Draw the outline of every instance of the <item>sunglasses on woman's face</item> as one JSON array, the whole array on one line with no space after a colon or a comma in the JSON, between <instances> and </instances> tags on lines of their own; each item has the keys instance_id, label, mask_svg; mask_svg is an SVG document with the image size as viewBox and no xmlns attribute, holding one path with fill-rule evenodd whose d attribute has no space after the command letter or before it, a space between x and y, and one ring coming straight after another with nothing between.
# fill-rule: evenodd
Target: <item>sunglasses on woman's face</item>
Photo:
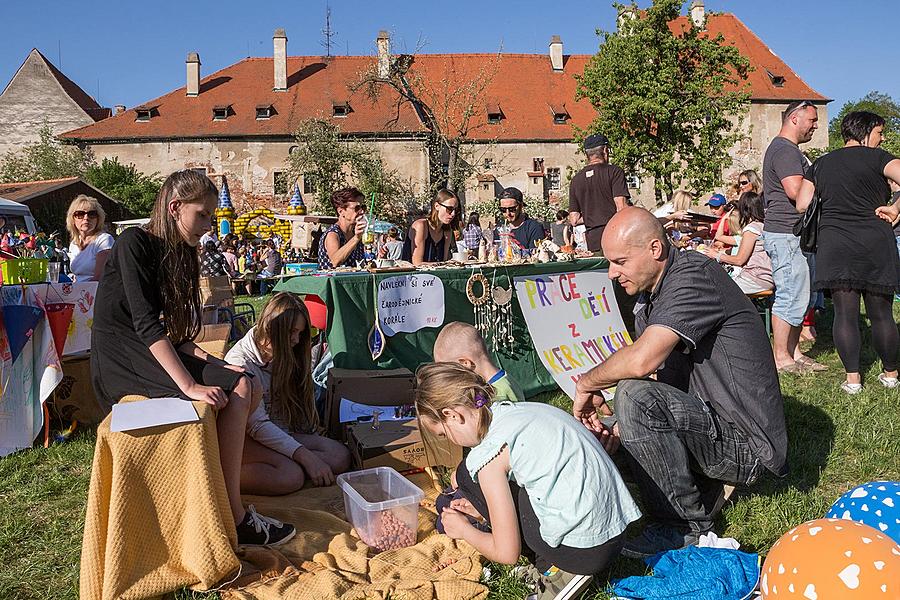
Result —
<instances>
[{"instance_id":1,"label":"sunglasses on woman's face","mask_svg":"<svg viewBox=\"0 0 900 600\"><path fill-rule=\"evenodd\" d=\"M440 206L444 208L447 212L451 214L455 214L457 212L458 208L457 206L450 206L440 203L436 203Z\"/></svg>"},{"instance_id":2,"label":"sunglasses on woman's face","mask_svg":"<svg viewBox=\"0 0 900 600\"><path fill-rule=\"evenodd\" d=\"M83 219L87 217L92 218L98 218L98 212L94 210L87 211L77 211L73 212L73 219Z\"/></svg>"},{"instance_id":3,"label":"sunglasses on woman's face","mask_svg":"<svg viewBox=\"0 0 900 600\"><path fill-rule=\"evenodd\" d=\"M750 185L750 182L746 180L742 180L738 182L740 186L745 186Z\"/></svg>"}]
</instances>

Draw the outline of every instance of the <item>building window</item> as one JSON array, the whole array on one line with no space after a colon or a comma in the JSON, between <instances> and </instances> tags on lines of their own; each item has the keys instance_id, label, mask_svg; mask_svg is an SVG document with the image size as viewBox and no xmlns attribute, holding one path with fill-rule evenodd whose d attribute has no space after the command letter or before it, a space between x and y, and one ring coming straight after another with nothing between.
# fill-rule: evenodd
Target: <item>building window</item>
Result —
<instances>
[{"instance_id":1,"label":"building window","mask_svg":"<svg viewBox=\"0 0 900 600\"><path fill-rule=\"evenodd\" d=\"M219 121L226 120L230 113L230 106L223 106L221 105L213 107L213 121Z\"/></svg>"},{"instance_id":2,"label":"building window","mask_svg":"<svg viewBox=\"0 0 900 600\"><path fill-rule=\"evenodd\" d=\"M533 167L532 172L537 173L544 173L544 159L540 157L532 158L533 162Z\"/></svg>"},{"instance_id":3,"label":"building window","mask_svg":"<svg viewBox=\"0 0 900 600\"><path fill-rule=\"evenodd\" d=\"M626 184L629 189L639 189L641 182L639 176L636 174L631 174L626 176Z\"/></svg>"},{"instance_id":4,"label":"building window","mask_svg":"<svg viewBox=\"0 0 900 600\"><path fill-rule=\"evenodd\" d=\"M498 102L494 101L488 101L486 104L487 122L490 124L497 124L501 122L504 117L503 113Z\"/></svg>"},{"instance_id":5,"label":"building window","mask_svg":"<svg viewBox=\"0 0 900 600\"><path fill-rule=\"evenodd\" d=\"M348 116L352 109L347 101L333 101L333 117L344 117Z\"/></svg>"},{"instance_id":6,"label":"building window","mask_svg":"<svg viewBox=\"0 0 900 600\"><path fill-rule=\"evenodd\" d=\"M316 194L316 189L314 175L310 174L303 174L303 194Z\"/></svg>"},{"instance_id":7,"label":"building window","mask_svg":"<svg viewBox=\"0 0 900 600\"><path fill-rule=\"evenodd\" d=\"M135 109L137 122L146 122L150 120L154 115L154 109L150 107L137 107Z\"/></svg>"},{"instance_id":8,"label":"building window","mask_svg":"<svg viewBox=\"0 0 900 600\"><path fill-rule=\"evenodd\" d=\"M532 179L532 183L536 185L540 184L541 180L541 178L539 177L533 177Z\"/></svg>"},{"instance_id":9,"label":"building window","mask_svg":"<svg viewBox=\"0 0 900 600\"><path fill-rule=\"evenodd\" d=\"M485 191L490 191L491 187L491 184L487 182L486 182L482 184L482 189Z\"/></svg>"},{"instance_id":10,"label":"building window","mask_svg":"<svg viewBox=\"0 0 900 600\"><path fill-rule=\"evenodd\" d=\"M287 172L280 171L275 171L273 174L273 190L275 195L286 195L289 191Z\"/></svg>"},{"instance_id":11,"label":"building window","mask_svg":"<svg viewBox=\"0 0 900 600\"><path fill-rule=\"evenodd\" d=\"M486 171L490 171L493 167L493 158L484 158L483 163L483 170Z\"/></svg>"},{"instance_id":12,"label":"building window","mask_svg":"<svg viewBox=\"0 0 900 600\"><path fill-rule=\"evenodd\" d=\"M274 113L274 107L271 105L257 105L256 108L256 120L266 120L272 117Z\"/></svg>"},{"instance_id":13,"label":"building window","mask_svg":"<svg viewBox=\"0 0 900 600\"><path fill-rule=\"evenodd\" d=\"M548 182L548 189L551 191L560 191L561 182L560 169L558 168L549 168L546 170L546 174Z\"/></svg>"},{"instance_id":14,"label":"building window","mask_svg":"<svg viewBox=\"0 0 900 600\"><path fill-rule=\"evenodd\" d=\"M774 86L779 88L784 87L785 81L785 77L781 75L776 74L766 69L766 72L771 81Z\"/></svg>"},{"instance_id":15,"label":"building window","mask_svg":"<svg viewBox=\"0 0 900 600\"><path fill-rule=\"evenodd\" d=\"M570 116L566 108L564 103L562 104L550 104L550 111L553 117L554 124L566 124Z\"/></svg>"}]
</instances>

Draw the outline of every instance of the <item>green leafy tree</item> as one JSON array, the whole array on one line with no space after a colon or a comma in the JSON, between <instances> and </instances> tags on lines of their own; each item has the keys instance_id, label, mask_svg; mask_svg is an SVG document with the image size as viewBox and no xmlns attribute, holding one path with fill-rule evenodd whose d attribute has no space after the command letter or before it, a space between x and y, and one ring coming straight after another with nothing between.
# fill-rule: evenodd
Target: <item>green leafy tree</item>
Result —
<instances>
[{"instance_id":1,"label":"green leafy tree","mask_svg":"<svg viewBox=\"0 0 900 600\"><path fill-rule=\"evenodd\" d=\"M323 119L313 118L302 122L295 135L298 146L288 157L287 170L291 179L295 180L302 176L315 187L316 201L312 208L320 214L335 214L329 200L334 191L352 184L356 186L367 196L367 209L374 193L375 197L374 213L378 218L398 222L404 221L413 200L412 184L400 176L398 172L387 168L380 154L373 146L348 139L341 134L340 127Z\"/></svg>"},{"instance_id":2,"label":"green leafy tree","mask_svg":"<svg viewBox=\"0 0 900 600\"><path fill-rule=\"evenodd\" d=\"M620 14L617 32L596 31L601 40L600 49L590 60L578 82L576 99L587 98L598 112L587 132L602 132L610 139L615 163L630 171L653 176L658 201L663 194L667 199L685 182L698 193L709 190L721 182L722 170L732 162L728 151L742 136L740 125L749 108L749 87L746 82L751 63L734 47L726 44L722 35L712 36L688 20L686 27L676 27L671 23L680 16L683 0L654 0L649 8L640 11L636 3L613 5Z\"/></svg>"},{"instance_id":3,"label":"green leafy tree","mask_svg":"<svg viewBox=\"0 0 900 600\"><path fill-rule=\"evenodd\" d=\"M838 114L829 121L829 150L841 148L844 144L840 130L842 121L847 114L854 111L867 111L876 113L885 119L883 148L895 155L900 155L900 104L889 95L876 91L872 91L859 100L849 101L844 104Z\"/></svg>"},{"instance_id":4,"label":"green leafy tree","mask_svg":"<svg viewBox=\"0 0 900 600\"><path fill-rule=\"evenodd\" d=\"M91 151L72 146L65 146L55 138L49 125L45 122L40 128L38 141L32 144L26 145L18 151L8 151L0 160L0 182L10 182L55 179L76 176L81 177L94 162Z\"/></svg>"},{"instance_id":5,"label":"green leafy tree","mask_svg":"<svg viewBox=\"0 0 900 600\"><path fill-rule=\"evenodd\" d=\"M100 164L90 166L85 173L86 180L92 185L123 204L138 217L144 217L149 216L162 182L157 172L148 176L136 170L133 164L124 165L118 162L118 158L104 158Z\"/></svg>"}]
</instances>

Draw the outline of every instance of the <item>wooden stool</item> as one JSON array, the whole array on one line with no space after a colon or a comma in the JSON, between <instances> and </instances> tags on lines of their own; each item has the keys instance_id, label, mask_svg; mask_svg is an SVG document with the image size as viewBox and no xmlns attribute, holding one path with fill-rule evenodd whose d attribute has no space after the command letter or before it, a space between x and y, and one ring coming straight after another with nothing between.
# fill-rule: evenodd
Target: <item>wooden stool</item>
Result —
<instances>
[{"instance_id":1,"label":"wooden stool","mask_svg":"<svg viewBox=\"0 0 900 600\"><path fill-rule=\"evenodd\" d=\"M747 295L756 308L758 312L764 321L767 335L771 335L771 312L774 296L774 290L767 290Z\"/></svg>"}]
</instances>

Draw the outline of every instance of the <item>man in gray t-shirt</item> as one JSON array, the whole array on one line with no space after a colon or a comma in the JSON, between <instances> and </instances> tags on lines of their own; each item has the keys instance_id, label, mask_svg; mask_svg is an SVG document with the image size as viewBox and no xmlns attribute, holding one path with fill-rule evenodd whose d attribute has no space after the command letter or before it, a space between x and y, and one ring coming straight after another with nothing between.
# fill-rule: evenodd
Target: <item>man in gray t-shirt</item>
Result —
<instances>
[{"instance_id":1,"label":"man in gray t-shirt","mask_svg":"<svg viewBox=\"0 0 900 600\"><path fill-rule=\"evenodd\" d=\"M794 373L825 370L825 366L800 353L799 342L803 321L810 303L810 267L799 245L799 239L793 235L793 227L800 217L795 205L808 163L798 146L811 140L818 123L817 109L810 101L790 103L784 113L782 128L766 150L763 163L763 180L765 211L763 243L771 260L775 294L772 310L773 350L776 366L780 372Z\"/></svg>"},{"instance_id":2,"label":"man in gray t-shirt","mask_svg":"<svg viewBox=\"0 0 900 600\"><path fill-rule=\"evenodd\" d=\"M610 262L609 275L630 295L639 297L634 319L639 337L577 380L572 413L597 434L610 453L620 440L641 495L648 524L640 536L626 542L624 554L635 559L697 543L700 536L710 530L724 500L724 482L752 485L766 469L778 477L787 474L787 441L782 396L765 329L752 303L719 265L697 252L680 252L670 246L661 224L646 210L631 207L621 211L609 221L602 239L604 254ZM599 392L617 385L614 401L618 424L600 422L595 411L611 412ZM647 378L656 371L656 382Z\"/></svg>"}]
</instances>

